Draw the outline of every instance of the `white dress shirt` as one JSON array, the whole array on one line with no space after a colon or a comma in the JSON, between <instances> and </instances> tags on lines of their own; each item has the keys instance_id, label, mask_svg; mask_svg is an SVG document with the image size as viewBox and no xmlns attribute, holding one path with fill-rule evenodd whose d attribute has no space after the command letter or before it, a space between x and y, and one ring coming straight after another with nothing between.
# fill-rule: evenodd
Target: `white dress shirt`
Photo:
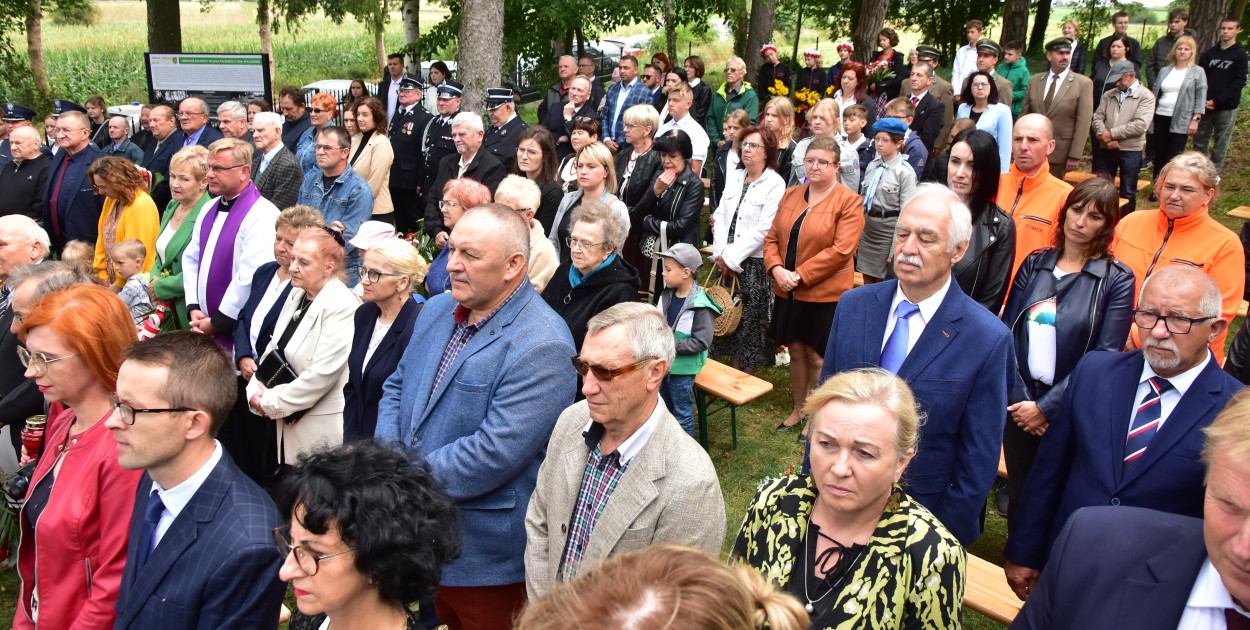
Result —
<instances>
[{"instance_id":1,"label":"white dress shirt","mask_svg":"<svg viewBox=\"0 0 1250 630\"><path fill-rule=\"evenodd\" d=\"M1238 606L1226 588L1214 566L1208 557L1204 562L1188 598L1183 614L1178 625L1178 630L1225 630L1227 626L1224 609L1232 608L1244 615L1250 616L1250 612Z\"/></svg>"},{"instance_id":2,"label":"white dress shirt","mask_svg":"<svg viewBox=\"0 0 1250 630\"><path fill-rule=\"evenodd\" d=\"M153 480L150 492L158 494L165 507L156 528L155 535L157 545L172 525L174 521L191 500L220 460L223 452L221 444L214 439L214 450L208 461L198 470L186 480L170 489L163 489Z\"/></svg>"},{"instance_id":3,"label":"white dress shirt","mask_svg":"<svg viewBox=\"0 0 1250 630\"><path fill-rule=\"evenodd\" d=\"M388 78L387 84L388 86L388 97L386 102L387 106L387 116L388 124L398 106L398 92L399 82Z\"/></svg>"},{"instance_id":4,"label":"white dress shirt","mask_svg":"<svg viewBox=\"0 0 1250 630\"><path fill-rule=\"evenodd\" d=\"M933 295L917 304L919 312L910 319L908 328L907 355L911 352L926 326L931 321L946 295L951 285L951 279L949 275L943 286ZM897 308L899 303L907 299L903 293L900 285L896 289L895 293L890 305L888 319L881 345L883 349L897 322Z\"/></svg>"},{"instance_id":5,"label":"white dress shirt","mask_svg":"<svg viewBox=\"0 0 1250 630\"><path fill-rule=\"evenodd\" d=\"M1070 71L1070 68L1065 68L1063 72L1057 74L1057 79L1055 74L1048 68L1046 72L1047 76L1042 94L1044 99L1054 81L1059 81L1059 86L1055 87L1056 96L1064 80L1065 81Z\"/></svg>"},{"instance_id":6,"label":"white dress shirt","mask_svg":"<svg viewBox=\"0 0 1250 630\"><path fill-rule=\"evenodd\" d=\"M672 129L679 129L685 132L690 138L692 147L692 160L697 160L701 163L706 162L710 143L710 139L704 129L699 125L688 112L681 120L673 119L661 125L653 137L658 138Z\"/></svg>"},{"instance_id":7,"label":"white dress shirt","mask_svg":"<svg viewBox=\"0 0 1250 630\"><path fill-rule=\"evenodd\" d=\"M1180 400L1202 371L1211 360L1211 354L1209 350L1207 355L1202 362L1179 375L1165 379L1174 387L1160 395L1160 422L1157 430L1160 430ZM1149 388L1146 380L1158 376L1147 361L1145 361L1136 392L1132 409L1136 410L1141 404ZM1128 426L1132 427L1132 419L1137 414L1133 411ZM1127 441L1127 428L1125 438Z\"/></svg>"},{"instance_id":8,"label":"white dress shirt","mask_svg":"<svg viewBox=\"0 0 1250 630\"><path fill-rule=\"evenodd\" d=\"M627 465L643 448L653 434L662 416L662 410L666 409L657 396L656 404L647 421L628 438L618 446L616 450L619 454L619 463L623 466ZM588 431L594 423L593 418L583 427L583 432Z\"/></svg>"}]
</instances>

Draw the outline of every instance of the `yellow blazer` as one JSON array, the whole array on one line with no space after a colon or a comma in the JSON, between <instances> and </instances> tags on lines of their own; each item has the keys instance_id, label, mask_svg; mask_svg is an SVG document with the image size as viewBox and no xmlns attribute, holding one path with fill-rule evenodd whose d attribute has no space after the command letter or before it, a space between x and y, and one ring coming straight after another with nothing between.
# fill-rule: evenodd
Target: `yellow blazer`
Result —
<instances>
[{"instance_id":1,"label":"yellow blazer","mask_svg":"<svg viewBox=\"0 0 1250 630\"><path fill-rule=\"evenodd\" d=\"M131 204L123 208L117 225L116 240L108 245L109 249L124 240L131 238L136 238L144 243L146 250L143 266L144 272L150 272L155 262L155 245L160 229L160 217L154 202L147 192L140 190ZM105 202L98 223L98 235L96 243L92 270L103 279L108 279L108 268L113 265L106 254L104 239L104 229L106 218L119 202L109 197ZM119 287L125 286L126 279L117 275L115 283Z\"/></svg>"}]
</instances>

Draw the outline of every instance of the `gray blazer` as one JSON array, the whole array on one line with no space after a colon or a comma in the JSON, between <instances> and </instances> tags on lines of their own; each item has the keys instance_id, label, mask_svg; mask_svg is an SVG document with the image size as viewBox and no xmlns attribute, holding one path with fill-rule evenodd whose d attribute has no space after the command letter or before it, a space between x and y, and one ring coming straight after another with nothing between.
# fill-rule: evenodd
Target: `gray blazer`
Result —
<instances>
[{"instance_id":1,"label":"gray blazer","mask_svg":"<svg viewBox=\"0 0 1250 630\"><path fill-rule=\"evenodd\" d=\"M1200 66L1195 65L1188 68L1181 85L1176 105L1173 111L1169 132L1176 134L1188 134L1188 126L1194 115L1204 113L1207 89L1207 83L1204 69ZM1159 90L1164 81L1175 68L1173 64L1161 69L1151 89L1157 103L1159 99ZM1151 132L1156 131L1152 128Z\"/></svg>"},{"instance_id":2,"label":"gray blazer","mask_svg":"<svg viewBox=\"0 0 1250 630\"><path fill-rule=\"evenodd\" d=\"M724 541L726 520L724 503L715 469L706 452L686 433L665 407L651 437L628 465L594 527L580 566L580 575L609 557L664 542L690 546L718 556ZM587 404L584 400L565 409L553 431L526 514L525 572L527 591L531 601L559 583L559 570L567 539L569 522L578 498L589 453L582 431L590 420Z\"/></svg>"}]
</instances>

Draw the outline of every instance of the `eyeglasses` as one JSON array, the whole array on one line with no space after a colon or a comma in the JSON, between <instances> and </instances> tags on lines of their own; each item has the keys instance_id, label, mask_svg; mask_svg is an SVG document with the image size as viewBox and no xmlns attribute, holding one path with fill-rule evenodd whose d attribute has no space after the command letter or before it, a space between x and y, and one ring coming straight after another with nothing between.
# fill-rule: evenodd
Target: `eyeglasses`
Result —
<instances>
[{"instance_id":1,"label":"eyeglasses","mask_svg":"<svg viewBox=\"0 0 1250 630\"><path fill-rule=\"evenodd\" d=\"M565 242L566 244L571 250L578 249L586 251L601 245L606 245L606 242L599 243L575 239L571 237L566 237Z\"/></svg>"},{"instance_id":2,"label":"eyeglasses","mask_svg":"<svg viewBox=\"0 0 1250 630\"><path fill-rule=\"evenodd\" d=\"M596 380L603 382L611 381L618 377L637 370L647 363L655 359L649 358L641 360L632 364L613 369L592 365L580 359L580 356L575 356L570 358L573 366L578 373L584 377L589 372L593 372Z\"/></svg>"},{"instance_id":3,"label":"eyeglasses","mask_svg":"<svg viewBox=\"0 0 1250 630\"><path fill-rule=\"evenodd\" d=\"M178 112L177 116L180 118L189 118L193 116L204 115L198 112Z\"/></svg>"},{"instance_id":4,"label":"eyeglasses","mask_svg":"<svg viewBox=\"0 0 1250 630\"><path fill-rule=\"evenodd\" d=\"M972 88L977 89L989 88L989 83L983 82L975 82L970 84Z\"/></svg>"},{"instance_id":5,"label":"eyeglasses","mask_svg":"<svg viewBox=\"0 0 1250 630\"><path fill-rule=\"evenodd\" d=\"M740 147L744 150L756 150L763 149L765 145L761 144L752 142L741 142Z\"/></svg>"},{"instance_id":6,"label":"eyeglasses","mask_svg":"<svg viewBox=\"0 0 1250 630\"><path fill-rule=\"evenodd\" d=\"M389 273L378 270L363 268L360 269L360 280L366 280L371 284L377 283L384 277L397 277L403 275L398 273Z\"/></svg>"},{"instance_id":7,"label":"eyeglasses","mask_svg":"<svg viewBox=\"0 0 1250 630\"><path fill-rule=\"evenodd\" d=\"M315 147L315 151L320 151L329 152L337 150L347 150L349 147L341 147L321 144L317 144Z\"/></svg>"},{"instance_id":8,"label":"eyeglasses","mask_svg":"<svg viewBox=\"0 0 1250 630\"><path fill-rule=\"evenodd\" d=\"M450 209L460 205L458 201L452 200L440 200L438 203L439 210L443 210Z\"/></svg>"},{"instance_id":9,"label":"eyeglasses","mask_svg":"<svg viewBox=\"0 0 1250 630\"><path fill-rule=\"evenodd\" d=\"M822 159L812 158L805 158L804 161L805 165L809 168L815 166L821 169L828 168L832 163L831 161Z\"/></svg>"},{"instance_id":10,"label":"eyeglasses","mask_svg":"<svg viewBox=\"0 0 1250 630\"><path fill-rule=\"evenodd\" d=\"M623 128L626 130L632 129L639 128L642 126L640 125L636 125L632 124L625 122L627 123L623 123Z\"/></svg>"},{"instance_id":11,"label":"eyeglasses","mask_svg":"<svg viewBox=\"0 0 1250 630\"><path fill-rule=\"evenodd\" d=\"M517 148L517 156L525 156L533 158L541 155L541 151L536 149L521 149Z\"/></svg>"},{"instance_id":12,"label":"eyeglasses","mask_svg":"<svg viewBox=\"0 0 1250 630\"><path fill-rule=\"evenodd\" d=\"M297 564L303 573L311 577L317 573L319 568L319 561L355 551L354 548L334 553L321 555L314 555L302 546L292 545L288 535L289 527L279 527L272 531L276 548L279 554L284 560L289 554L294 553Z\"/></svg>"},{"instance_id":13,"label":"eyeglasses","mask_svg":"<svg viewBox=\"0 0 1250 630\"><path fill-rule=\"evenodd\" d=\"M119 411L121 418L126 425L133 426L135 423L136 415L140 413L152 413L179 412L196 411L195 409L189 408L155 408L141 409L120 401L115 394L109 394L109 400L112 409Z\"/></svg>"},{"instance_id":14,"label":"eyeglasses","mask_svg":"<svg viewBox=\"0 0 1250 630\"><path fill-rule=\"evenodd\" d=\"M21 362L24 367L33 367L35 371L38 375L46 375L49 364L66 359L78 356L78 354L74 354L58 357L50 356L45 353L39 352L32 353L26 347L18 346L17 353Z\"/></svg>"},{"instance_id":15,"label":"eyeglasses","mask_svg":"<svg viewBox=\"0 0 1250 630\"><path fill-rule=\"evenodd\" d=\"M239 168L246 165L242 164L227 166L220 166L209 164L206 168L207 173L214 173L233 170Z\"/></svg>"},{"instance_id":16,"label":"eyeglasses","mask_svg":"<svg viewBox=\"0 0 1250 630\"><path fill-rule=\"evenodd\" d=\"M1164 323L1166 330L1172 334L1186 334L1191 331L1193 324L1200 323L1214 319L1216 317L1191 318L1180 316L1166 316L1151 312L1140 310L1133 310L1134 323L1144 332L1152 331L1161 319Z\"/></svg>"}]
</instances>

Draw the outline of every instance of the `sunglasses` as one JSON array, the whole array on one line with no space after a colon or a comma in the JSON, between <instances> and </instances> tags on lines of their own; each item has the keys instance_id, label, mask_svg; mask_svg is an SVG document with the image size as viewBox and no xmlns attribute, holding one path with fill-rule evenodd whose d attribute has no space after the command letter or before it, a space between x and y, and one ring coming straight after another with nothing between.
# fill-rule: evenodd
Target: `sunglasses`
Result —
<instances>
[{"instance_id":1,"label":"sunglasses","mask_svg":"<svg viewBox=\"0 0 1250 630\"><path fill-rule=\"evenodd\" d=\"M618 377L637 370L647 363L653 360L652 358L644 359L632 364L613 369L592 365L580 359L580 356L571 357L572 365L581 376L585 377L588 372L592 372L597 380L603 382L611 381Z\"/></svg>"}]
</instances>

